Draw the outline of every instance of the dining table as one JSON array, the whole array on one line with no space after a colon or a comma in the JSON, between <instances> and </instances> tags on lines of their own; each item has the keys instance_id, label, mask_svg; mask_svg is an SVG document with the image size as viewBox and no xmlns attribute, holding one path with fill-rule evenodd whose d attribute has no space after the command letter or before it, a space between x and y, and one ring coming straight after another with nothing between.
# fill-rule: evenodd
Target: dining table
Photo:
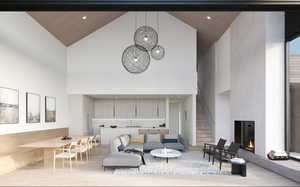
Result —
<instances>
[{"instance_id":1,"label":"dining table","mask_svg":"<svg viewBox=\"0 0 300 187\"><path fill-rule=\"evenodd\" d=\"M63 140L63 137L59 137L43 140L30 143L26 144L20 145L20 147L27 148L31 148L42 149L43 151L43 157L44 167L53 167L53 163L55 151L56 150L65 146L71 143L76 141L77 142L83 139L85 139L89 137L90 136L74 136L69 139Z\"/></svg>"}]
</instances>

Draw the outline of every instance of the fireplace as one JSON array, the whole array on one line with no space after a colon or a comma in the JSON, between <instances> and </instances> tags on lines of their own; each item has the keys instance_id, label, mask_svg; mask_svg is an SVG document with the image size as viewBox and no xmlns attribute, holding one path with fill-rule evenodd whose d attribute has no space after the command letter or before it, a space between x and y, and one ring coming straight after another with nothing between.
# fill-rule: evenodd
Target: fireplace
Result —
<instances>
[{"instance_id":1,"label":"fireplace","mask_svg":"<svg viewBox=\"0 0 300 187\"><path fill-rule=\"evenodd\" d=\"M242 149L244 149L248 151L253 152L255 151L255 122L253 121L234 121L234 140L235 142L240 144Z\"/></svg>"}]
</instances>

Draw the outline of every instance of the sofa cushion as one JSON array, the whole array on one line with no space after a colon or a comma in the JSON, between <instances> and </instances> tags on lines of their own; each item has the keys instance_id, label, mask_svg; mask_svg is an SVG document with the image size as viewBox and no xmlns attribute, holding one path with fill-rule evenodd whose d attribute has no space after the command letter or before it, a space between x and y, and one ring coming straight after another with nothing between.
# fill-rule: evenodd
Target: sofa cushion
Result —
<instances>
[{"instance_id":1,"label":"sofa cushion","mask_svg":"<svg viewBox=\"0 0 300 187\"><path fill-rule=\"evenodd\" d=\"M170 149L181 150L179 151L184 151L185 149L184 145L182 143L176 142L178 143L167 143L163 144L166 148Z\"/></svg>"},{"instance_id":2,"label":"sofa cushion","mask_svg":"<svg viewBox=\"0 0 300 187\"><path fill-rule=\"evenodd\" d=\"M115 152L108 155L108 156L103 159L102 165L105 167L137 167L141 165L142 164L142 160L141 156L136 154L130 153L119 152Z\"/></svg>"},{"instance_id":3,"label":"sofa cushion","mask_svg":"<svg viewBox=\"0 0 300 187\"><path fill-rule=\"evenodd\" d=\"M178 139L178 135L170 134L172 135L168 134L165 134L164 137L166 139Z\"/></svg>"},{"instance_id":4,"label":"sofa cushion","mask_svg":"<svg viewBox=\"0 0 300 187\"><path fill-rule=\"evenodd\" d=\"M136 150L142 152L143 152L143 143L130 143L125 147L124 151L127 150Z\"/></svg>"},{"instance_id":5,"label":"sofa cushion","mask_svg":"<svg viewBox=\"0 0 300 187\"><path fill-rule=\"evenodd\" d=\"M132 135L130 139L130 143L144 143L144 135Z\"/></svg>"},{"instance_id":6,"label":"sofa cushion","mask_svg":"<svg viewBox=\"0 0 300 187\"><path fill-rule=\"evenodd\" d=\"M160 144L161 140L161 135L159 134L146 134L146 140L147 144L149 142L159 142Z\"/></svg>"},{"instance_id":7,"label":"sofa cushion","mask_svg":"<svg viewBox=\"0 0 300 187\"><path fill-rule=\"evenodd\" d=\"M118 137L114 139L113 140L111 144L111 152L117 152L120 150L118 148L121 144L122 146L122 144L119 137Z\"/></svg>"},{"instance_id":8,"label":"sofa cushion","mask_svg":"<svg viewBox=\"0 0 300 187\"><path fill-rule=\"evenodd\" d=\"M129 143L130 138L129 135L121 135L120 138L122 144L126 147Z\"/></svg>"},{"instance_id":9,"label":"sofa cushion","mask_svg":"<svg viewBox=\"0 0 300 187\"><path fill-rule=\"evenodd\" d=\"M162 143L174 143L179 142L178 139L178 135L163 135L162 139Z\"/></svg>"},{"instance_id":10,"label":"sofa cushion","mask_svg":"<svg viewBox=\"0 0 300 187\"><path fill-rule=\"evenodd\" d=\"M162 143L177 143L178 141L178 139L167 139L163 138L162 141Z\"/></svg>"},{"instance_id":11,"label":"sofa cushion","mask_svg":"<svg viewBox=\"0 0 300 187\"><path fill-rule=\"evenodd\" d=\"M144 148L143 146L144 151L150 151L156 149L160 149L164 147L162 143L158 142L147 142L145 143L144 144Z\"/></svg>"}]
</instances>

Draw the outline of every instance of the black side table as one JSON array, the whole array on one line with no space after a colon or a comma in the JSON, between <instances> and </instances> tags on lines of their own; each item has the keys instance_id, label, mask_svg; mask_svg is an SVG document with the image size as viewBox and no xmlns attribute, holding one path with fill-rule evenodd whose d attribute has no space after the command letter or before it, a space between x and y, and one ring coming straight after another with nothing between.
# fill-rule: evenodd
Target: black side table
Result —
<instances>
[{"instance_id":1,"label":"black side table","mask_svg":"<svg viewBox=\"0 0 300 187\"><path fill-rule=\"evenodd\" d=\"M244 177L246 177L247 173L246 174L247 166L246 162L242 163L234 162L232 162L232 168L231 173L233 174L240 175Z\"/></svg>"}]
</instances>

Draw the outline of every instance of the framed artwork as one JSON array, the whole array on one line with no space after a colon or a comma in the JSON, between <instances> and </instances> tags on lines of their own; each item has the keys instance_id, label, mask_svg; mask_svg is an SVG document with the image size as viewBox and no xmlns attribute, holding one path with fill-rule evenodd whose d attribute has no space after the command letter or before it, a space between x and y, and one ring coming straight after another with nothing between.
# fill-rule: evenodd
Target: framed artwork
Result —
<instances>
[{"instance_id":1,"label":"framed artwork","mask_svg":"<svg viewBox=\"0 0 300 187\"><path fill-rule=\"evenodd\" d=\"M50 97L46 96L45 99L45 122L56 122L56 98L54 97Z\"/></svg>"},{"instance_id":2,"label":"framed artwork","mask_svg":"<svg viewBox=\"0 0 300 187\"><path fill-rule=\"evenodd\" d=\"M38 94L30 93L26 93L26 122L29 123L40 123L40 95Z\"/></svg>"},{"instance_id":3,"label":"framed artwork","mask_svg":"<svg viewBox=\"0 0 300 187\"><path fill-rule=\"evenodd\" d=\"M19 91L15 89L0 87L0 124L15 124L19 123Z\"/></svg>"}]
</instances>

